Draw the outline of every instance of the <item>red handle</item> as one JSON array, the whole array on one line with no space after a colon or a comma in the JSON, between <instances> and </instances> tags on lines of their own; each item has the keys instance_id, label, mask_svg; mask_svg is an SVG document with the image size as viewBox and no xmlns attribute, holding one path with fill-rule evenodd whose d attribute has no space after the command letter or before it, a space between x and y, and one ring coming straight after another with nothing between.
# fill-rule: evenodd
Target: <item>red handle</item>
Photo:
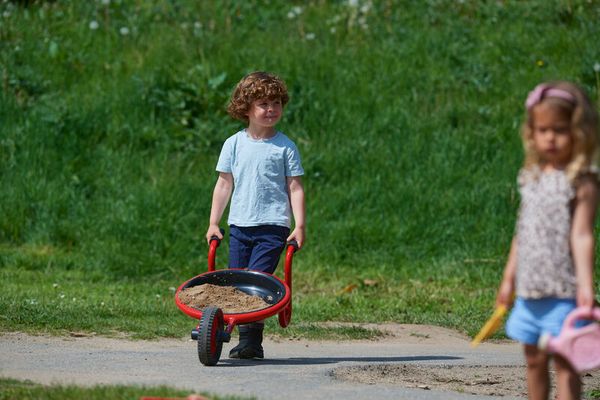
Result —
<instances>
[{"instance_id":1,"label":"red handle","mask_svg":"<svg viewBox=\"0 0 600 400\"><path fill-rule=\"evenodd\" d=\"M215 269L216 251L219 246L221 241L218 237L214 236L213 236L210 241L209 245L208 258L208 271L211 272L215 271Z\"/></svg>"},{"instance_id":2,"label":"red handle","mask_svg":"<svg viewBox=\"0 0 600 400\"><path fill-rule=\"evenodd\" d=\"M284 328L288 326L291 320L292 308L292 302L291 298L292 290L292 266L293 256L295 252L299 249L298 243L294 240L288 243L286 254L284 269L284 278L285 282L289 289L289 295L290 295L288 304L286 305L278 315L279 325Z\"/></svg>"},{"instance_id":3,"label":"red handle","mask_svg":"<svg viewBox=\"0 0 600 400\"><path fill-rule=\"evenodd\" d=\"M299 249L298 244L294 239L288 243L287 248L285 261L284 268L284 279L290 290L290 295L292 288L292 270L293 256L295 252Z\"/></svg>"},{"instance_id":4,"label":"red handle","mask_svg":"<svg viewBox=\"0 0 600 400\"><path fill-rule=\"evenodd\" d=\"M221 240L218 236L214 235L210 239L209 243L208 262L208 271L211 272L215 271L216 249L219 247ZM219 228L221 235L222 235L226 234L223 228Z\"/></svg>"}]
</instances>

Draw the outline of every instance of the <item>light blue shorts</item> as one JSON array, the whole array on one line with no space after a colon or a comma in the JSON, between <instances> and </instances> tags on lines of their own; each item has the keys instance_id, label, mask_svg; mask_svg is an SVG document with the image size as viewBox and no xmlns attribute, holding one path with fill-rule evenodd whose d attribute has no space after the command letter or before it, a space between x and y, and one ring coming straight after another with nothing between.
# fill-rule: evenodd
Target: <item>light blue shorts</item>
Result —
<instances>
[{"instance_id":1,"label":"light blue shorts","mask_svg":"<svg viewBox=\"0 0 600 400\"><path fill-rule=\"evenodd\" d=\"M564 320L569 313L576 308L576 303L575 299L544 298L540 299L529 299L517 298L506 325L506 332L507 336L524 344L537 345L540 336L545 333L549 333L553 336L558 336L562 328Z\"/></svg>"}]
</instances>

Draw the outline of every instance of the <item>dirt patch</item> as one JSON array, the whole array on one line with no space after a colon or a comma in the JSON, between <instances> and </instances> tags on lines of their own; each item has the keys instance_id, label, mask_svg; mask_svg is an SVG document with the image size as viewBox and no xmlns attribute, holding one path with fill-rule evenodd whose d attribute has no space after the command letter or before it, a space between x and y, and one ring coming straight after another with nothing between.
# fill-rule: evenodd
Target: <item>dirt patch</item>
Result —
<instances>
[{"instance_id":1,"label":"dirt patch","mask_svg":"<svg viewBox=\"0 0 600 400\"><path fill-rule=\"evenodd\" d=\"M232 286L221 286L210 284L204 284L184 289L179 293L179 299L185 304L189 306L200 310L208 306L214 306L222 309L225 314L233 313L245 313L260 310L271 306L267 302L260 297L247 294L240 290Z\"/></svg>"},{"instance_id":2,"label":"dirt patch","mask_svg":"<svg viewBox=\"0 0 600 400\"><path fill-rule=\"evenodd\" d=\"M378 365L342 367L336 369L331 373L335 379L368 384L396 384L404 387L419 388L425 390L452 391L480 395L500 396L527 397L527 389L525 379L525 368L521 366L499 366L445 365L435 366L403 365ZM583 375L584 391L600 387L600 371L594 371ZM552 382L555 382L554 371L551 371Z\"/></svg>"},{"instance_id":3,"label":"dirt patch","mask_svg":"<svg viewBox=\"0 0 600 400\"><path fill-rule=\"evenodd\" d=\"M318 323L321 327L334 328L344 327L349 328L355 327L380 332L382 336L377 336L375 340L380 340L381 337L385 337L389 340L395 340L400 341L404 344L411 344L454 345L463 345L471 340L468 336L451 329L437 326L427 325L384 323L361 323L333 322L326 321Z\"/></svg>"}]
</instances>

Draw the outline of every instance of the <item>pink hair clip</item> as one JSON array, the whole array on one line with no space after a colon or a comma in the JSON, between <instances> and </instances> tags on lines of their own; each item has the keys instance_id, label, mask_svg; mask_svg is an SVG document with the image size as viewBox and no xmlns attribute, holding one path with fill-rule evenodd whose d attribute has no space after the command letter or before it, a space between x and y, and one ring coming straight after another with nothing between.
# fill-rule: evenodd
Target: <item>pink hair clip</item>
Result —
<instances>
[{"instance_id":1,"label":"pink hair clip","mask_svg":"<svg viewBox=\"0 0 600 400\"><path fill-rule=\"evenodd\" d=\"M540 103L543 98L549 97L560 98L568 101L575 104L576 100L575 97L569 92L565 90L557 88L554 88L547 84L538 84L528 95L525 104L528 111L537 104Z\"/></svg>"}]
</instances>

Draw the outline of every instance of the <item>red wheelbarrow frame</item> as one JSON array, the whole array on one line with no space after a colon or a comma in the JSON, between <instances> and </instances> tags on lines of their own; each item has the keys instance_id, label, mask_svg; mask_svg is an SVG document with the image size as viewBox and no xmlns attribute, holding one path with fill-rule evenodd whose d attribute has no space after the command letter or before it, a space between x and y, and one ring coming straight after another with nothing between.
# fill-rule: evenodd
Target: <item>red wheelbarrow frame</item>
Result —
<instances>
[{"instance_id":1,"label":"red wheelbarrow frame","mask_svg":"<svg viewBox=\"0 0 600 400\"><path fill-rule=\"evenodd\" d=\"M262 320L277 314L280 327L287 327L291 321L292 309L291 295L292 291L292 271L293 255L298 249L298 244L294 241L289 242L286 247L286 253L284 267L284 281L276 276L264 273L280 282L285 289L284 297L272 306L253 312L228 314L215 307L210 307L200 310L189 306L180 301L179 294L190 281L202 276L215 272L216 253L221 241L214 236L210 241L208 255L208 271L186 281L179 286L175 294L175 301L179 309L189 316L199 320L198 326L192 330L192 339L198 340L200 361L205 365L216 365L220 356L222 342L228 342L232 331L237 324L246 324ZM205 349L201 349L201 341L203 335ZM225 330L220 331L221 324Z\"/></svg>"}]
</instances>

